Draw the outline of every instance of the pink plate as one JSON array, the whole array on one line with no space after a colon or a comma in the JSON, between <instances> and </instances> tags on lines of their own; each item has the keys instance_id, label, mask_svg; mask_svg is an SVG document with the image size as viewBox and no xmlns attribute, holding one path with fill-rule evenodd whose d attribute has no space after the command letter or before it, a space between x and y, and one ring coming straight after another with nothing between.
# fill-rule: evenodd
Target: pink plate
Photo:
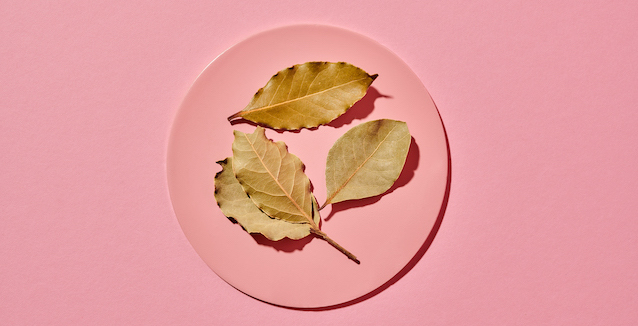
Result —
<instances>
[{"instance_id":1,"label":"pink plate","mask_svg":"<svg viewBox=\"0 0 638 326\"><path fill-rule=\"evenodd\" d=\"M277 305L301 308L324 307L355 301L392 280L415 257L421 254L441 212L448 182L448 154L445 133L435 105L419 79L401 59L380 44L366 37L340 28L311 25L300 25L280 28L257 34L235 45L216 58L199 76L185 98L175 119L169 143L167 162L168 184L175 213L186 236L197 252L216 274L237 289L253 297ZM321 204L326 198L324 175L327 153L337 138L351 128L363 122L383 118L407 121L413 140L403 173L393 188L383 195L369 199L336 204L322 210L322 230L361 260L359 266L324 241L311 237L295 241L286 239L274 242L247 233L226 218L217 206L213 195L215 173L221 170L216 162L232 155L233 128L250 133L255 127L247 123L229 124L227 117L244 108L256 91L265 84L274 73L287 67L309 61L343 61L351 63L372 74L379 74L367 95L343 116L326 126L298 132L278 132L268 129L265 135L276 141L285 141L290 152L300 157L306 166L306 173L313 183L315 196Z\"/></svg>"}]
</instances>

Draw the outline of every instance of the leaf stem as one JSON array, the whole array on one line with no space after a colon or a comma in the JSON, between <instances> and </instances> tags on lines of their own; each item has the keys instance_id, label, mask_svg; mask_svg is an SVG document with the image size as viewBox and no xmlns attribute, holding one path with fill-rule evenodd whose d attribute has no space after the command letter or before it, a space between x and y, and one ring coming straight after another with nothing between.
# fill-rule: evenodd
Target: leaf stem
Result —
<instances>
[{"instance_id":1,"label":"leaf stem","mask_svg":"<svg viewBox=\"0 0 638 326\"><path fill-rule=\"evenodd\" d=\"M313 233L322 239L328 242L329 243L344 254L350 259L357 263L358 264L360 264L360 261L351 253L333 240L325 233L317 228L315 228L311 227L310 229L311 233Z\"/></svg>"}]
</instances>

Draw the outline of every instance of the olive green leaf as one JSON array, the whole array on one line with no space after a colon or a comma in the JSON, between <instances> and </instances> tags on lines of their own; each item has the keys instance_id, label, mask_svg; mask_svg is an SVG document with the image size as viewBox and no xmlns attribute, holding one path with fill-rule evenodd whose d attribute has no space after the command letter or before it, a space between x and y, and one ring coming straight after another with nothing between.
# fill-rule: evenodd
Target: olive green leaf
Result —
<instances>
[{"instance_id":1,"label":"olive green leaf","mask_svg":"<svg viewBox=\"0 0 638 326\"><path fill-rule=\"evenodd\" d=\"M236 178L233 172L233 160L231 156L224 160L216 162L222 166L222 171L218 172L215 177L215 198L221 210L231 221L239 223L246 232L253 233L259 233L271 240L276 241L286 237L294 240L304 238L310 234L310 227L308 223L302 224L285 222L287 221L272 218L259 209L248 196ZM318 211L318 207L315 200L313 207L313 220L315 224L319 223L320 217Z\"/></svg>"},{"instance_id":2,"label":"olive green leaf","mask_svg":"<svg viewBox=\"0 0 638 326\"><path fill-rule=\"evenodd\" d=\"M329 204L347 200L365 198L381 194L388 190L398 178L404 166L411 141L411 137L406 122L386 119L381 119L364 123L353 128L340 137L329 151L326 166L326 177L327 199L321 208Z\"/></svg>"},{"instance_id":3,"label":"olive green leaf","mask_svg":"<svg viewBox=\"0 0 638 326\"><path fill-rule=\"evenodd\" d=\"M234 114L228 118L229 121L239 117L274 129L291 130L316 127L330 122L346 112L350 107L364 96L368 88L378 75L370 75L361 69L345 62L332 63L328 62L309 62L302 64L296 65L280 71L272 77L263 88L259 89L247 106L241 111Z\"/></svg>"},{"instance_id":4,"label":"olive green leaf","mask_svg":"<svg viewBox=\"0 0 638 326\"><path fill-rule=\"evenodd\" d=\"M310 181L303 171L304 166L300 159L289 152L283 142L273 142L265 137L265 129L258 126L254 133L249 134L238 131L234 131L235 138L232 146L233 154L232 165L235 177L247 195L257 208L272 218L284 221L290 224L305 224L309 226L310 232L327 241L355 262L359 263L356 257L335 242L319 229L318 225L313 218L316 210L316 200L310 189Z\"/></svg>"}]
</instances>

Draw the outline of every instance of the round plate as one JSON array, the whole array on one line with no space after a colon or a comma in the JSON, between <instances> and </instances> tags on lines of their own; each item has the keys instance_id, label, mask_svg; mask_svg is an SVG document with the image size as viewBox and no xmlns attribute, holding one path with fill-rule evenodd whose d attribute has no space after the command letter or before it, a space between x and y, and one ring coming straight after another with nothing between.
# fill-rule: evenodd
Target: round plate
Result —
<instances>
[{"instance_id":1,"label":"round plate","mask_svg":"<svg viewBox=\"0 0 638 326\"><path fill-rule=\"evenodd\" d=\"M418 78L400 58L375 41L347 30L328 26L301 25L280 28L257 34L235 45L216 58L195 81L184 100L175 119L169 143L167 162L168 184L175 213L186 236L196 251L215 273L235 288L255 298L277 305L301 308L324 307L352 301L374 291L397 275L421 249L437 221L446 191L448 171L447 144L443 126L434 103ZM326 197L324 175L327 153L334 142L349 129L366 121L384 118L406 121L413 137L407 161L400 178L387 193L372 198L335 204L321 211L323 231L359 258L362 264L356 264L323 240L310 236L300 240L270 241L259 235L250 235L226 218L216 204L214 197L214 175L222 169L216 162L232 155L233 129L253 133L255 126L245 123L228 123L227 117L244 108L258 89L264 86L273 74L287 67L309 61L348 62L372 74L379 74L366 96L345 114L330 124L311 130L296 132L278 132L267 129L266 135L274 141L285 141L289 150L304 162L318 202L322 203Z\"/></svg>"}]
</instances>

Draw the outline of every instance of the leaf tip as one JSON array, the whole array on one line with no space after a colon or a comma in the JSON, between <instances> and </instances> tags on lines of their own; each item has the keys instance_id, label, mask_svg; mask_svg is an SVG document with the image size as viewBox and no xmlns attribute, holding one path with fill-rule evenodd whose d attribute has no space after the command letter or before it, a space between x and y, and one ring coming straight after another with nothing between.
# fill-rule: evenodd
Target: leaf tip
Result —
<instances>
[{"instance_id":1,"label":"leaf tip","mask_svg":"<svg viewBox=\"0 0 638 326\"><path fill-rule=\"evenodd\" d=\"M240 137L246 134L238 130L233 130L233 136L236 138ZM233 145L234 147L234 144Z\"/></svg>"},{"instance_id":2,"label":"leaf tip","mask_svg":"<svg viewBox=\"0 0 638 326\"><path fill-rule=\"evenodd\" d=\"M232 115L227 118L228 121L231 121L236 118L241 117L242 113L242 111L240 111Z\"/></svg>"}]
</instances>

